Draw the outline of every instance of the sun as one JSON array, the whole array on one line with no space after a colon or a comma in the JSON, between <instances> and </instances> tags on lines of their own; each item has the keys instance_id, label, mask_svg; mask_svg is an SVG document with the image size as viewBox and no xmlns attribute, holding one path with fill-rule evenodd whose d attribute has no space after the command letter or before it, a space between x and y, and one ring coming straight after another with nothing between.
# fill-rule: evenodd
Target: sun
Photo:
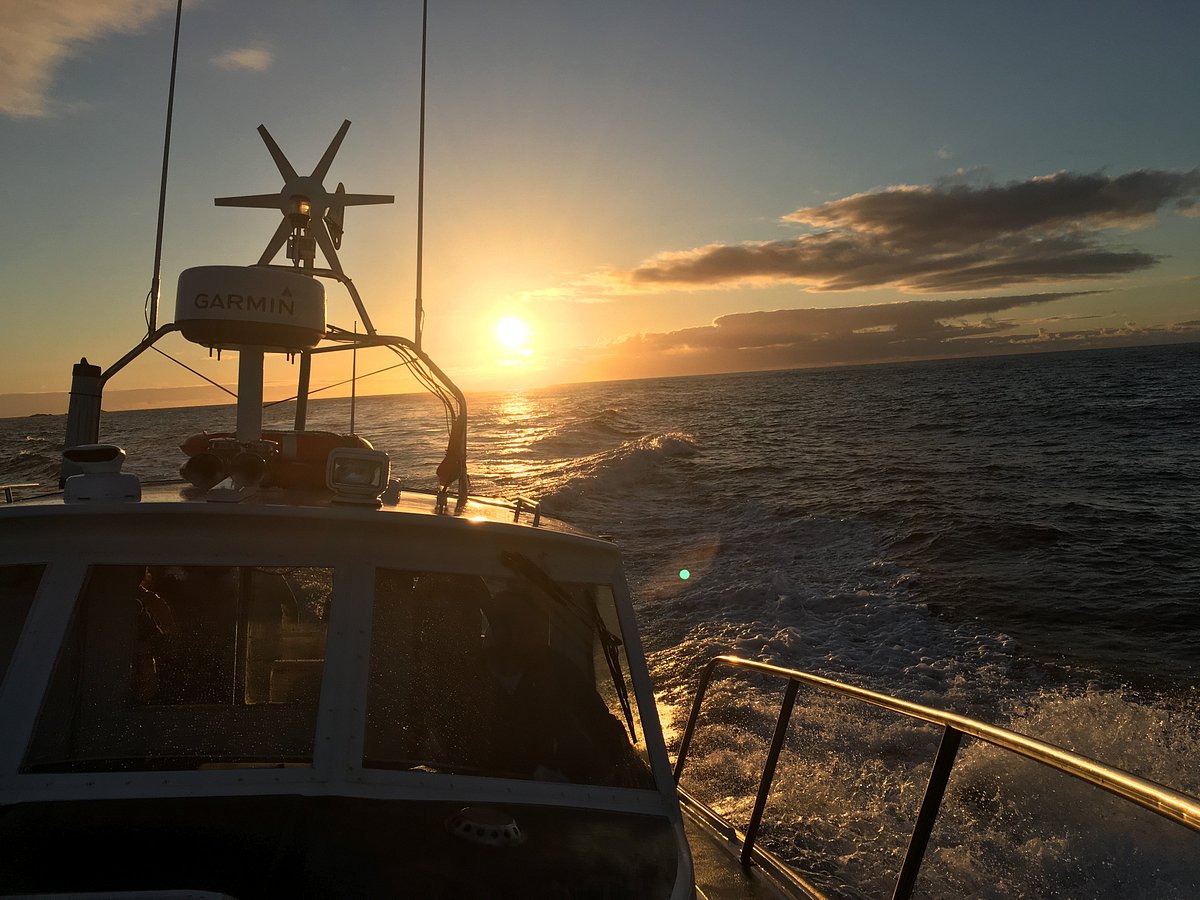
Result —
<instances>
[{"instance_id":1,"label":"sun","mask_svg":"<svg viewBox=\"0 0 1200 900\"><path fill-rule=\"evenodd\" d=\"M524 320L514 316L505 316L498 320L494 329L494 334L498 343L508 351L517 352L527 350L532 331L529 326Z\"/></svg>"}]
</instances>

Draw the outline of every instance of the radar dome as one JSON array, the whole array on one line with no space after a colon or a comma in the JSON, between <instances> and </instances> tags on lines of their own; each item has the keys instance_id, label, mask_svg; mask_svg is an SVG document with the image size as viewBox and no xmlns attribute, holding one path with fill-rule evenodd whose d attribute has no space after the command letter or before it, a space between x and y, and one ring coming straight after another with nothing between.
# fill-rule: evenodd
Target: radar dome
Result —
<instances>
[{"instance_id":1,"label":"radar dome","mask_svg":"<svg viewBox=\"0 0 1200 900\"><path fill-rule=\"evenodd\" d=\"M211 348L222 349L255 346L277 352L294 352L315 347L325 335L325 297L323 285L315 279L299 273L265 266L203 266L185 269L179 276L175 320L185 339Z\"/></svg>"}]
</instances>

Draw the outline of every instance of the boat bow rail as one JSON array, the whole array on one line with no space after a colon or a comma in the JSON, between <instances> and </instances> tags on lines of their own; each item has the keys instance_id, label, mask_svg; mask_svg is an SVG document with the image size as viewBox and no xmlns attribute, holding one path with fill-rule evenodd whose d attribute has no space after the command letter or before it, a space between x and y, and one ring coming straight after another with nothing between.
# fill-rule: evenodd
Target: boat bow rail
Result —
<instances>
[{"instance_id":1,"label":"boat bow rail","mask_svg":"<svg viewBox=\"0 0 1200 900\"><path fill-rule=\"evenodd\" d=\"M4 503L9 504L15 501L14 490L26 490L35 489L40 486L36 483L7 483L0 485L0 491L3 491Z\"/></svg>"},{"instance_id":2,"label":"boat bow rail","mask_svg":"<svg viewBox=\"0 0 1200 900\"><path fill-rule=\"evenodd\" d=\"M701 816L739 847L743 867L758 864L778 874L781 862L755 844L799 688L803 686L839 695L943 728L942 736L893 893L893 898L909 898L913 893L920 869L962 739L964 735L1076 778L1155 813L1200 834L1200 801L1167 787L1040 740L964 716L917 704L820 676L731 655L719 655L703 668L673 771L677 786L681 780L707 690L718 668L760 673L786 684L771 742L765 759L751 816L744 833L714 810L680 788L685 806ZM804 882L792 874L793 885ZM818 893L805 883L805 891Z\"/></svg>"}]
</instances>

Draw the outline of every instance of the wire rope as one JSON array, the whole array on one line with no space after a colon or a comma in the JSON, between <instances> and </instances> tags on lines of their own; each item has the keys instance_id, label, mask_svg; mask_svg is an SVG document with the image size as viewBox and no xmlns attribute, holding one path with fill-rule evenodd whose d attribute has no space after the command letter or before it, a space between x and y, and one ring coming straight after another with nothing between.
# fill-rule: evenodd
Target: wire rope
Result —
<instances>
[{"instance_id":1,"label":"wire rope","mask_svg":"<svg viewBox=\"0 0 1200 900\"><path fill-rule=\"evenodd\" d=\"M361 380L387 371L411 365L410 361L400 363L370 372L363 375L356 376L357 380ZM350 383L353 379L347 379L333 383L317 388L308 390L309 395L321 392ZM296 400L299 395L295 395L284 399L273 401L263 404L264 409Z\"/></svg>"},{"instance_id":2,"label":"wire rope","mask_svg":"<svg viewBox=\"0 0 1200 900\"><path fill-rule=\"evenodd\" d=\"M223 391L236 399L237 393L220 384L155 346L149 345L151 349L175 363L190 372L196 375L213 386Z\"/></svg>"}]
</instances>

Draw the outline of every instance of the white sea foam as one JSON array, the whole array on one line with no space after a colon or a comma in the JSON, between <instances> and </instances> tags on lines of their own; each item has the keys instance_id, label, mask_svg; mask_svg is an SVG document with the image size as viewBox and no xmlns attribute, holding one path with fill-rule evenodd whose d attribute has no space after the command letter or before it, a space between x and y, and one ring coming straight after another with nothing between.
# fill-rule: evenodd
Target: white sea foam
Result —
<instances>
[{"instance_id":1,"label":"white sea foam","mask_svg":"<svg viewBox=\"0 0 1200 900\"><path fill-rule=\"evenodd\" d=\"M655 499L661 499L681 483L665 465L669 460L691 458L699 452L693 439L685 433L663 433L644 436L621 443L618 447L570 460L558 466L540 485L546 510L552 515L565 515L578 510L581 503L603 507L610 499L625 502L636 501L640 490L658 489Z\"/></svg>"}]
</instances>

